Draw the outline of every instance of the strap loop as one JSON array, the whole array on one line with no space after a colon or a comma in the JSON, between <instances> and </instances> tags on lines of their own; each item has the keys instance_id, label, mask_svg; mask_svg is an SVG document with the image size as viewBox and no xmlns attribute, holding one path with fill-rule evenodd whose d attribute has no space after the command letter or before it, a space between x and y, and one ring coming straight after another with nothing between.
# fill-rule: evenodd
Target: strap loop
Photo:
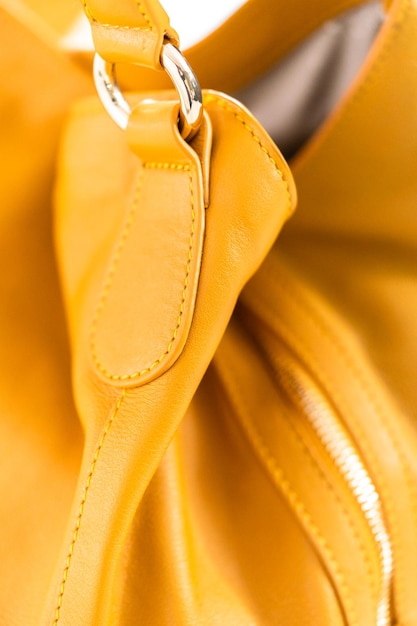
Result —
<instances>
[{"instance_id":1,"label":"strap loop","mask_svg":"<svg viewBox=\"0 0 417 626\"><path fill-rule=\"evenodd\" d=\"M177 33L171 28L168 15L157 0L101 0L82 0L84 8L91 25L95 48L102 58L111 63L121 62L138 64L153 69L161 69L161 56L164 43L168 41L179 47L179 39Z\"/></svg>"}]
</instances>

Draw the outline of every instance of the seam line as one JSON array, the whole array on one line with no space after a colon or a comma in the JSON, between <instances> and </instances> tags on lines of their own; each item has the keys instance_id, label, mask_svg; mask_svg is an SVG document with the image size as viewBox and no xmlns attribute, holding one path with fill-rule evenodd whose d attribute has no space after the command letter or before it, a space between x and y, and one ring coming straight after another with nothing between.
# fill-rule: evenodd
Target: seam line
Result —
<instances>
[{"instance_id":1,"label":"seam line","mask_svg":"<svg viewBox=\"0 0 417 626\"><path fill-rule=\"evenodd\" d=\"M292 487L290 482L285 473L271 453L263 437L254 425L255 420L249 420L246 415L247 408L242 407L233 388L228 383L227 388L229 398L237 409L236 414L241 427L246 436L256 451L262 463L275 483L283 494L298 517L309 529L322 549L326 554L333 568L334 574L339 583L340 589L344 595L344 602L346 610L349 611L352 626L358 626L357 617L353 604L350 591L343 573L337 560L331 548L295 490Z\"/></svg>"},{"instance_id":2,"label":"seam line","mask_svg":"<svg viewBox=\"0 0 417 626\"><path fill-rule=\"evenodd\" d=\"M141 377L149 373L163 361L171 352L175 344L185 311L185 305L189 289L189 282L191 271L191 265L193 258L196 215L195 208L195 194L191 166L164 162L149 162L142 165L143 169L139 178L133 203L111 265L93 321L91 329L90 345L94 363L102 374L107 378L113 381L130 381ZM189 185L191 208L191 222L187 262L177 322L165 352L152 362L149 366L130 374L112 374L102 363L97 355L96 337L99 320L111 288L118 263L128 238L135 215L138 207L143 178L144 169L159 169L181 171L187 172L189 176Z\"/></svg>"},{"instance_id":3,"label":"seam line","mask_svg":"<svg viewBox=\"0 0 417 626\"><path fill-rule=\"evenodd\" d=\"M87 4L87 0L81 0L86 14L91 23L96 24L108 30L121 30L141 32L150 32L154 30L151 22L141 2L137 1L136 3L141 14L148 26L131 26L114 24L106 23L102 22L94 17L91 12Z\"/></svg>"},{"instance_id":4,"label":"seam line","mask_svg":"<svg viewBox=\"0 0 417 626\"><path fill-rule=\"evenodd\" d=\"M377 603L377 592L375 578L372 571L370 558L361 537L353 517L335 488L325 473L316 461L309 448L305 438L302 433L298 430L292 416L286 415L289 427L293 433L303 454L310 462L316 471L317 475L321 477L322 483L326 485L329 492L337 503L356 542L364 562L373 596L374 603ZM296 406L296 402L293 393L286 385L285 387L286 391L291 397ZM276 379L277 374L273 367L274 378ZM296 407L304 413L306 411L298 406ZM279 384L285 385L285 381Z\"/></svg>"},{"instance_id":5,"label":"seam line","mask_svg":"<svg viewBox=\"0 0 417 626\"><path fill-rule=\"evenodd\" d=\"M149 30L153 30L153 26L150 18L144 7L143 3L139 0L135 0L141 14L148 25Z\"/></svg>"},{"instance_id":6,"label":"seam line","mask_svg":"<svg viewBox=\"0 0 417 626\"><path fill-rule=\"evenodd\" d=\"M76 543L78 538L85 507L93 476L95 472L98 460L102 449L110 429L126 395L126 391L124 388L109 418L106 423L97 446L83 490L83 495L79 507L71 542L66 559L60 586L59 593L56 605L53 626L58 626L61 616L61 612L66 585Z\"/></svg>"},{"instance_id":7,"label":"seam line","mask_svg":"<svg viewBox=\"0 0 417 626\"><path fill-rule=\"evenodd\" d=\"M347 349L315 308L298 292L291 286L289 280L280 273L280 280L276 284L283 294L287 296L307 317L336 351L356 382L374 412L378 416L388 435L403 473L409 496L411 512L414 518L417 519L417 503L411 470L404 452L390 424L386 412L367 382L361 366L357 364ZM392 495L380 470L381 464L381 459L377 457L369 446L368 440L352 406L348 405L356 438L360 441L364 454L378 479L378 488L382 499L382 503L391 537L394 553L394 562L403 564L404 559L403 550L398 541L399 536L397 514L393 505ZM340 394L334 381L332 374L324 370L311 351L305 344L301 344L286 321L273 316L271 311L266 308L265 313L268 321L274 329L278 319L284 340L310 369L325 390L332 397L337 410L341 412L346 405L346 398ZM398 585L396 589L398 595Z\"/></svg>"},{"instance_id":8,"label":"seam line","mask_svg":"<svg viewBox=\"0 0 417 626\"><path fill-rule=\"evenodd\" d=\"M216 97L209 94L206 98L206 102L214 102L219 106L232 114L252 137L253 139L258 145L261 151L264 152L267 157L280 177L285 189L287 198L287 209L289 212L293 204L288 182L283 172L280 168L277 162L256 132L248 122L242 117L241 113L235 110L232 105Z\"/></svg>"},{"instance_id":9,"label":"seam line","mask_svg":"<svg viewBox=\"0 0 417 626\"><path fill-rule=\"evenodd\" d=\"M405 483L408 489L411 511L415 520L417 520L417 499L411 470L405 453L389 421L388 415L374 391L366 381L366 377L360 366L354 360L348 350L327 324L322 316L304 299L302 295L297 293L291 288L289 282L280 274L281 283L276 283L289 297L294 303L313 323L323 337L333 346L350 373L357 382L365 397L385 428L404 474ZM387 514L387 521L391 527L391 538L394 550L394 558L396 562L403 563L403 555L402 548L397 544L398 528L397 515L392 504L392 495L386 485L385 479L381 479L382 473L378 471L379 490L383 500L382 504ZM339 407L343 407L344 403L337 391L331 373L329 378L328 373L324 373L318 364L319 372L312 366L325 388L327 388ZM356 430L363 447L368 440L353 411L351 411L354 418ZM377 458L366 443L369 458L373 460L373 466L380 466L381 460ZM311 359L311 351L307 355L300 349L301 359Z\"/></svg>"}]
</instances>

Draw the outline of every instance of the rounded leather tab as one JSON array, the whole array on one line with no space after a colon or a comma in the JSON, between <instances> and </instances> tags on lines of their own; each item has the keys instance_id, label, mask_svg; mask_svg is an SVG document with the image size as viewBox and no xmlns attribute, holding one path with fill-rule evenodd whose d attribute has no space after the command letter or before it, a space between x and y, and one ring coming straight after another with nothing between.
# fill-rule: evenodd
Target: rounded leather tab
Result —
<instances>
[{"instance_id":1,"label":"rounded leather tab","mask_svg":"<svg viewBox=\"0 0 417 626\"><path fill-rule=\"evenodd\" d=\"M164 40L168 40L179 47L179 39L177 34L170 26L168 16L157 0L118 0L117 3L110 0L82 0L87 15L90 20L95 47L98 53L106 60L113 63L119 62L132 63L155 69L161 69L160 58Z\"/></svg>"},{"instance_id":2,"label":"rounded leather tab","mask_svg":"<svg viewBox=\"0 0 417 626\"><path fill-rule=\"evenodd\" d=\"M180 136L177 125L179 105L174 102L145 99L132 113L128 133L133 150L140 157L141 163L134 196L116 245L94 318L91 335L91 351L96 368L110 383L134 386L146 383L164 373L176 360L181 353L187 339L192 320L199 276L203 244L204 224L204 197L201 166L197 155Z\"/></svg>"}]
</instances>

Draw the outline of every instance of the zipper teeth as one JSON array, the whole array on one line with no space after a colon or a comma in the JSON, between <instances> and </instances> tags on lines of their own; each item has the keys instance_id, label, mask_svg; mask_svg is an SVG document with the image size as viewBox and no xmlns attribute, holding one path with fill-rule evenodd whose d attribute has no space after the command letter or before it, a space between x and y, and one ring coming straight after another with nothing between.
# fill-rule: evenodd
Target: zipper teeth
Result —
<instances>
[{"instance_id":1,"label":"zipper teeth","mask_svg":"<svg viewBox=\"0 0 417 626\"><path fill-rule=\"evenodd\" d=\"M377 608L376 626L389 626L391 622L391 593L393 570L393 556L391 543L385 523L379 495L375 486L356 450L344 430L338 423L334 415L325 402L320 399L316 393L313 397L307 397L304 385L303 392L299 396L304 407L307 418L328 454L343 477L358 503L368 524L378 549L381 571L381 580L380 591ZM300 385L296 384L298 390Z\"/></svg>"},{"instance_id":2,"label":"zipper teeth","mask_svg":"<svg viewBox=\"0 0 417 626\"><path fill-rule=\"evenodd\" d=\"M366 468L349 436L339 422L329 402L324 398L320 392L313 391L311 385L304 384L304 375L297 376L297 368L292 367L285 358L279 357L276 348L272 353L270 349L271 344L268 332L265 337L266 352L278 378L290 394L297 397L301 403L304 414L324 448L340 473L357 502L367 523L376 545L380 564L381 580L376 615L376 626L390 626L392 622L391 600L394 564L392 544L385 522L379 494Z\"/></svg>"}]
</instances>

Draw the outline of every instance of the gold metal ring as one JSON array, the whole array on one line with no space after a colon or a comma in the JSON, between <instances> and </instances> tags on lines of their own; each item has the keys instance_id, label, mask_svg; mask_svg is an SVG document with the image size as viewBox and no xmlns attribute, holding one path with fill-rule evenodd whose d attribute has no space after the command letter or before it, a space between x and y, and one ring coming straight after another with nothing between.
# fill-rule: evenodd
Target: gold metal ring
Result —
<instances>
[{"instance_id":1,"label":"gold metal ring","mask_svg":"<svg viewBox=\"0 0 417 626\"><path fill-rule=\"evenodd\" d=\"M197 78L183 55L174 45L167 43L163 46L161 57L161 63L173 82L179 95L180 105L180 115L179 126L181 134L185 139L191 138L197 131L201 123L203 111L201 90ZM114 64L105 61L101 56L96 53L94 61L94 78L98 94L107 112L120 128L127 129L131 108L118 87Z\"/></svg>"}]
</instances>

